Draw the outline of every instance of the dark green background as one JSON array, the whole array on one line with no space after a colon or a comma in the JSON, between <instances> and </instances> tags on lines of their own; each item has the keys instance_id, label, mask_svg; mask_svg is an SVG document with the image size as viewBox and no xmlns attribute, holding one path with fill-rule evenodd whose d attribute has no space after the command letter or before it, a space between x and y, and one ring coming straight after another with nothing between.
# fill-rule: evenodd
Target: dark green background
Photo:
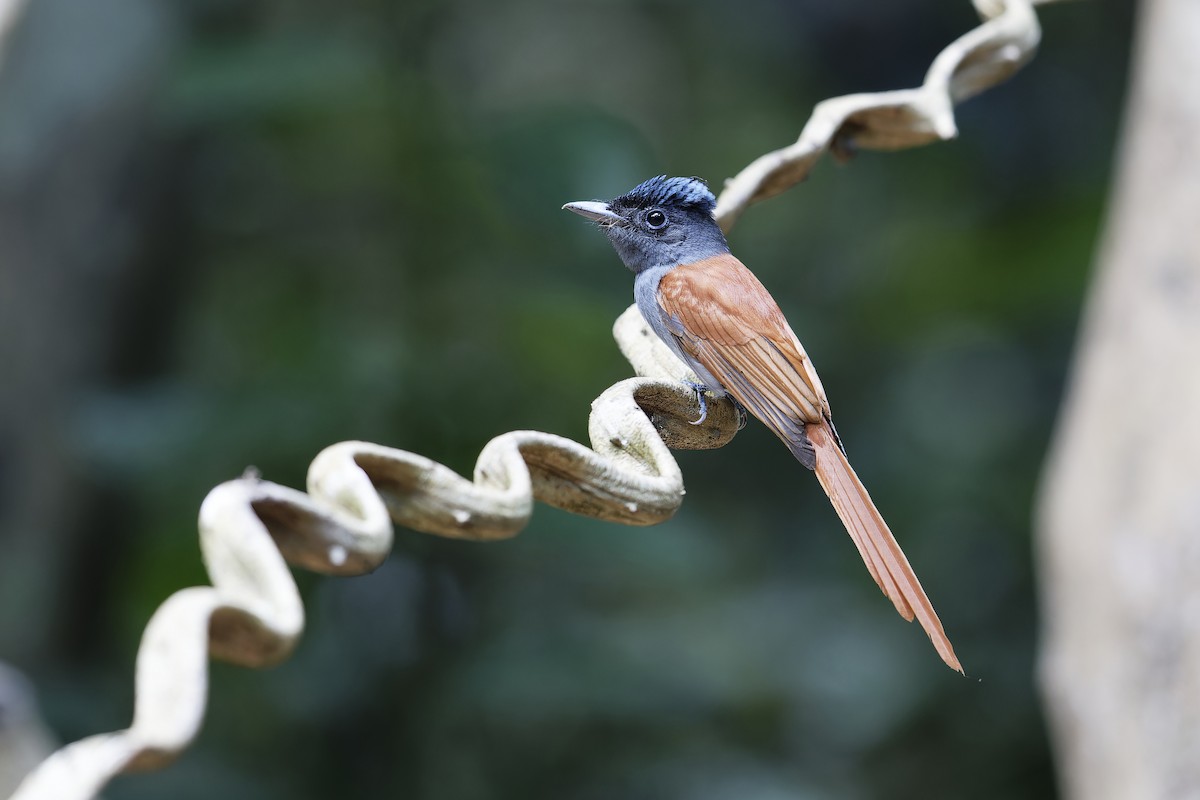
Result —
<instances>
[{"instance_id":1,"label":"dark green background","mask_svg":"<svg viewBox=\"0 0 1200 800\"><path fill-rule=\"evenodd\" d=\"M169 770L116 780L106 798L688 798L999 798L1055 796L1054 775L1034 680L1037 627L1029 524L1040 462L1052 428L1104 206L1124 84L1130 9L1072 2L1043 8L1043 52L1012 81L963 105L956 142L820 165L805 184L748 212L730 237L733 250L772 290L819 368L850 454L933 599L970 677L944 668L918 626L904 624L875 588L814 479L757 423L722 451L680 454L689 493L677 518L654 529L621 528L540 507L517 540L484 546L399 531L390 560L370 577L331 580L298 573L310 624L292 660L267 673L213 665L209 712L199 741ZM590 400L629 372L609 334L613 319L631 302L632 281L600 234L559 207L564 201L611 196L656 173L703 175L716 187L757 155L794 140L817 100L837 94L916 86L939 49L978 22L968 2L681 1L168 2L172 39L128 180L140 202L135 274L112 326L113 356L71 405L70 461L93 500L79 516L75 579L63 583L52 639L34 653L3 653L36 680L47 717L65 740L128 725L137 637L154 608L174 589L206 582L197 547L195 512L208 489L253 464L270 480L301 487L309 460L332 442L359 438L418 452L468 475L483 444L506 430L532 428L585 440Z\"/></svg>"}]
</instances>

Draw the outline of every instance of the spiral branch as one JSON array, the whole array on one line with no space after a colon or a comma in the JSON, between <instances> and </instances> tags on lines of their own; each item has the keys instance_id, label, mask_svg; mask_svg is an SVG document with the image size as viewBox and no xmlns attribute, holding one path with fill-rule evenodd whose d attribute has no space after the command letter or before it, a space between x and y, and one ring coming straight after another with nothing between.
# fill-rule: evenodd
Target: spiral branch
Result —
<instances>
[{"instance_id":1,"label":"spiral branch","mask_svg":"<svg viewBox=\"0 0 1200 800\"><path fill-rule=\"evenodd\" d=\"M838 96L818 103L796 142L758 157L725 183L713 214L727 233L749 205L783 193L806 178L825 151L844 162L859 150L902 150L957 136L954 105L1006 80L1034 56L1042 34L1034 7L1058 0L972 0L984 23L952 42L936 57L919 88Z\"/></svg>"},{"instance_id":2,"label":"spiral branch","mask_svg":"<svg viewBox=\"0 0 1200 800\"><path fill-rule=\"evenodd\" d=\"M93 797L116 774L163 767L188 746L200 730L206 705L209 656L246 667L265 667L287 659L303 630L305 612L288 564L331 575L359 575L377 568L392 549L393 523L438 536L488 542L513 536L526 526L536 500L579 514L628 525L652 525L672 517L684 495L682 474L669 449L703 449L723 446L737 433L738 417L729 401L713 402L703 425L690 424L700 415L693 392L682 383L688 371L650 331L634 307L621 316L613 329L619 345L640 376L614 384L593 402L589 426L591 448L559 436L535 431L514 431L495 438L480 452L472 481L421 455L365 442L345 441L324 449L309 466L306 493L260 479L253 471L212 489L199 511L200 547L212 586L186 588L170 596L156 611L143 634L136 665L136 703L130 728L83 739L57 751L24 780L12 800L82 800Z\"/></svg>"},{"instance_id":3,"label":"spiral branch","mask_svg":"<svg viewBox=\"0 0 1200 800\"><path fill-rule=\"evenodd\" d=\"M613 385L593 402L589 425L590 448L556 435L532 431L514 431L495 438L482 449L471 481L421 455L365 442L342 442L325 449L310 463L306 493L263 480L253 472L215 487L200 505L199 524L202 554L213 585L186 588L170 596L150 618L137 655L134 720L128 729L89 737L63 747L27 776L10 800L85 800L93 797L118 773L160 768L174 759L198 734L206 707L209 657L253 668L276 664L289 656L303 629L304 609L288 564L331 575L358 575L375 569L390 552L394 524L443 537L489 542L514 536L528 523L534 500L594 518L633 525L653 525L672 517L684 495L682 475L669 450L723 447L737 432L738 416L728 401L713 402L704 425L691 425L699 415L694 395L681 381L694 378L646 326L633 306L615 322L614 337L639 376ZM824 151L844 159L857 149L900 150L956 136L953 105L1004 80L1032 57L1041 35L1033 6L1055 0L973 0L985 23L955 41L936 58L920 88L833 98L818 104L796 143L757 158L727 183L718 200L716 217L727 231L749 205L785 191L805 178Z\"/></svg>"}]
</instances>

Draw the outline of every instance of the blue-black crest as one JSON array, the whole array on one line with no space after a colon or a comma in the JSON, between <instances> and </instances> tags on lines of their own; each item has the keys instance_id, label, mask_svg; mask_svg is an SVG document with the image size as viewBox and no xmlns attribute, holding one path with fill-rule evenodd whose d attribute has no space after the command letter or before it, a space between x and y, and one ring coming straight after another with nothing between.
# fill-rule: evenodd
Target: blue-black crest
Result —
<instances>
[{"instance_id":1,"label":"blue-black crest","mask_svg":"<svg viewBox=\"0 0 1200 800\"><path fill-rule=\"evenodd\" d=\"M660 175L643 182L625 194L613 200L613 205L618 205L645 208L652 206L665 206L699 210L710 214L715 207L716 199L704 181L698 178L672 177Z\"/></svg>"}]
</instances>

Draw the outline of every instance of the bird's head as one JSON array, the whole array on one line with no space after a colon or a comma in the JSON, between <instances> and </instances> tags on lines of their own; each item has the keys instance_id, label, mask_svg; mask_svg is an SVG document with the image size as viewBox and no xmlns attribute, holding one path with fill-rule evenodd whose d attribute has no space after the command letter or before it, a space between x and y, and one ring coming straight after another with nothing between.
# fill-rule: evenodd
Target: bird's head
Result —
<instances>
[{"instance_id":1,"label":"bird's head","mask_svg":"<svg viewBox=\"0 0 1200 800\"><path fill-rule=\"evenodd\" d=\"M655 267L695 262L728 251L728 245L712 215L716 198L701 179L659 176L645 181L626 193L609 201L586 201L567 203L563 207L595 222L606 234L624 263L636 273Z\"/></svg>"}]
</instances>

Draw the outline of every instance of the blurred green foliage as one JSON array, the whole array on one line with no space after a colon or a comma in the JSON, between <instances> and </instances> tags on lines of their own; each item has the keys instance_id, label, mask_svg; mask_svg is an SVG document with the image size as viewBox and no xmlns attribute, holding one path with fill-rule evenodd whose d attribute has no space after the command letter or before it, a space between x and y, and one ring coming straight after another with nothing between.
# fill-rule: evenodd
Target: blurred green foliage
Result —
<instances>
[{"instance_id":1,"label":"blurred green foliage","mask_svg":"<svg viewBox=\"0 0 1200 800\"><path fill-rule=\"evenodd\" d=\"M1044 50L1018 77L961 108L959 140L905 153L863 155L844 168L824 162L806 184L749 212L730 238L734 250L771 288L819 366L853 461L922 577L971 678L944 669L918 627L903 625L873 585L814 480L757 424L722 451L680 454L690 494L677 518L655 529L624 529L539 508L529 528L510 543L474 545L399 531L393 557L372 576L343 581L300 574L310 625L293 659L268 674L215 665L203 736L170 770L117 780L106 798L680 798L1053 797L1053 773L1034 683L1035 618L1029 508L1058 401L1102 211L1121 98L1130 10L1071 4L1043 8ZM564 201L613 196L653 173L701 174L715 185L754 157L794 139L815 102L838 93L915 86L940 48L976 24L969 2L679 2L192 0L171 5L183 37L160 86L145 147L146 179L160 186L144 256L154 277L125 322L139 331L78 410L79 467L121 501L92 530L114 543L90 564L106 591L85 598L64 587L75 628L92 632L67 660L30 664L51 720L66 739L127 725L136 642L150 613L174 589L201 581L194 514L208 488L254 464L271 480L302 487L308 462L326 444L357 437L419 452L467 474L486 440L509 429L534 428L585 440L590 399L629 372L610 337L611 322L631 301L631 278L596 231L558 209Z\"/></svg>"}]
</instances>

